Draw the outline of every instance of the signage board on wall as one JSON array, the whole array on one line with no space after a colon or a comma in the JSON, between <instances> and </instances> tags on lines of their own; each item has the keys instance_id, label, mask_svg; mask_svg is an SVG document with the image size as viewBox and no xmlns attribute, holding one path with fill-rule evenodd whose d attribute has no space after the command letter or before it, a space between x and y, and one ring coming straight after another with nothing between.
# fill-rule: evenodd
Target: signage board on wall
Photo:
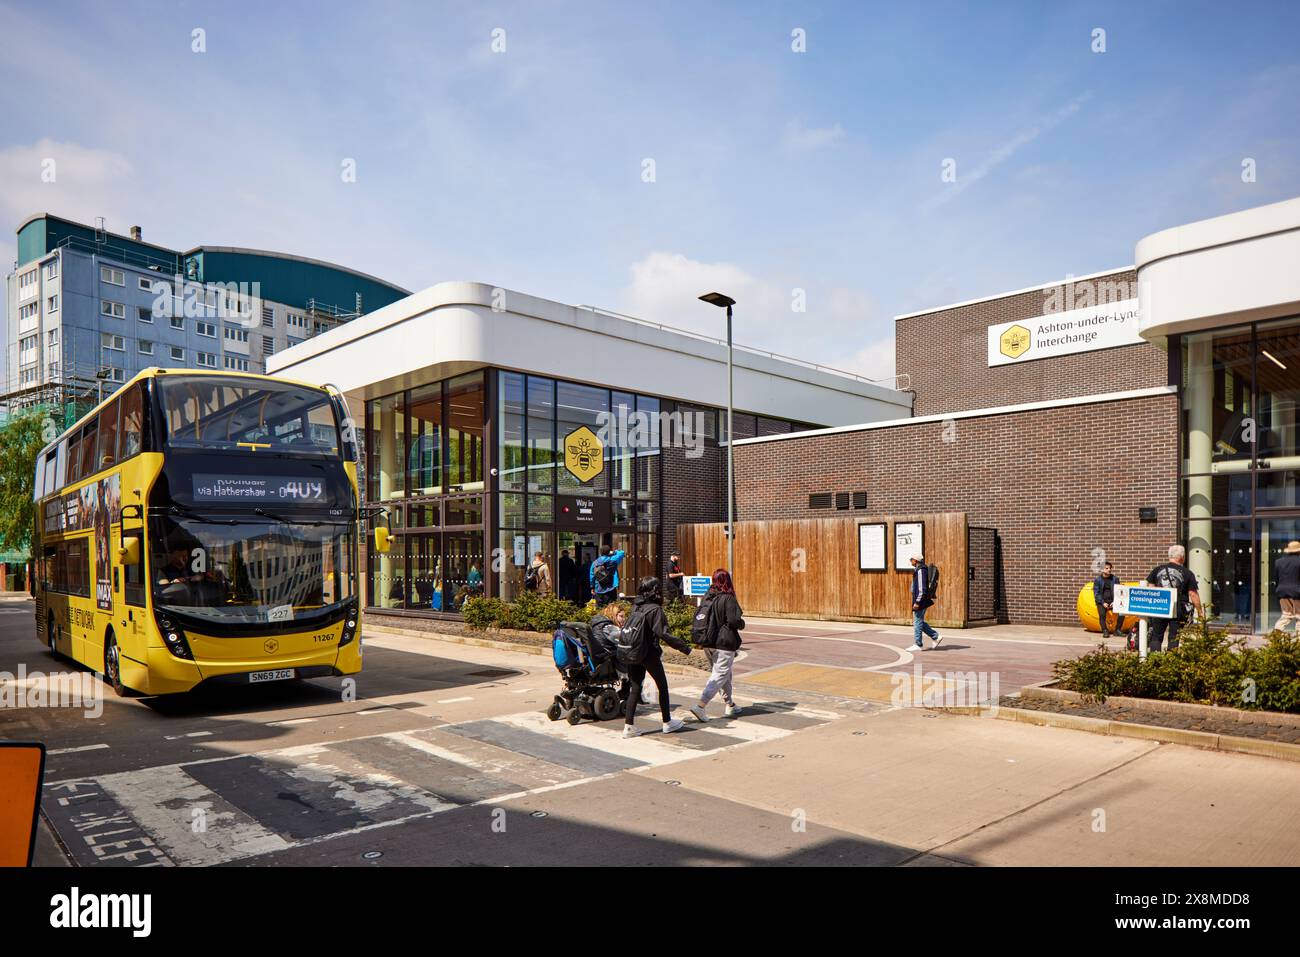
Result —
<instances>
[{"instance_id":1,"label":"signage board on wall","mask_svg":"<svg viewBox=\"0 0 1300 957\"><path fill-rule=\"evenodd\" d=\"M882 523L864 523L858 525L858 535L859 567L860 571L885 571L887 567L886 552L886 525Z\"/></svg>"},{"instance_id":2,"label":"signage board on wall","mask_svg":"<svg viewBox=\"0 0 1300 957\"><path fill-rule=\"evenodd\" d=\"M1121 301L1045 315L1032 319L997 324L988 328L988 365L992 367L1145 342L1138 333L1138 299L1127 299Z\"/></svg>"},{"instance_id":3,"label":"signage board on wall","mask_svg":"<svg viewBox=\"0 0 1300 957\"><path fill-rule=\"evenodd\" d=\"M906 571L911 571L910 559L915 555L924 553L924 524L920 522L897 522L894 527L895 570Z\"/></svg>"},{"instance_id":4,"label":"signage board on wall","mask_svg":"<svg viewBox=\"0 0 1300 957\"><path fill-rule=\"evenodd\" d=\"M610 524L611 515L609 498L597 496L557 496L555 503L555 525L563 527L578 528L591 526L603 529Z\"/></svg>"}]
</instances>

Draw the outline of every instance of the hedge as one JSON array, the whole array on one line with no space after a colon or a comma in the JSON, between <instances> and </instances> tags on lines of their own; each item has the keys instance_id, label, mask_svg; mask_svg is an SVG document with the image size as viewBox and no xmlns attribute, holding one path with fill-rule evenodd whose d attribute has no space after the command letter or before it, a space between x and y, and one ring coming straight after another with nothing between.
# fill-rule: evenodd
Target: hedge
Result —
<instances>
[{"instance_id":1,"label":"hedge","mask_svg":"<svg viewBox=\"0 0 1300 957\"><path fill-rule=\"evenodd\" d=\"M562 621L588 621L598 612L594 599L583 606L551 595L542 596L526 591L515 600L509 602L493 597L475 597L466 600L460 610L467 625L478 629L497 628L552 633ZM665 605L670 630L677 638L690 642L690 626L695 610L694 605L681 601L672 601Z\"/></svg>"},{"instance_id":2,"label":"hedge","mask_svg":"<svg viewBox=\"0 0 1300 957\"><path fill-rule=\"evenodd\" d=\"M1134 651L1108 649L1104 645L1075 659L1055 662L1052 669L1062 688L1104 700L1109 695L1220 705L1250 710L1300 713L1300 636L1277 630L1266 636L1264 647L1248 648L1245 638L1212 628L1204 621L1187 625L1179 635L1179 646L1172 651L1151 652L1144 663Z\"/></svg>"}]
</instances>

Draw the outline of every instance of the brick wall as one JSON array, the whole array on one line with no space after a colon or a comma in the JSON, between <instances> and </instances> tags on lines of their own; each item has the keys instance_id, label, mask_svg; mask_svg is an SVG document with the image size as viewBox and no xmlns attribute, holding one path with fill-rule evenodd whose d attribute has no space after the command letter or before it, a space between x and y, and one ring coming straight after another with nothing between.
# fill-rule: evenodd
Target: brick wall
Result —
<instances>
[{"instance_id":1,"label":"brick wall","mask_svg":"<svg viewBox=\"0 0 1300 957\"><path fill-rule=\"evenodd\" d=\"M1080 303L1085 285L1102 294L1119 283L1134 283L1136 272L1128 270L1077 283L1072 291L1059 286L933 312L895 321L897 372L910 375L912 389L916 394L914 414L920 416L1153 387L1167 384L1167 355L1154 345L1143 344L991 367L987 363L987 328L1000 323L1034 318L1060 310L1047 308L1055 291L1055 302Z\"/></svg>"},{"instance_id":2,"label":"brick wall","mask_svg":"<svg viewBox=\"0 0 1300 957\"><path fill-rule=\"evenodd\" d=\"M688 449L666 446L663 450L662 479L664 486L664 512L661 523L662 544L662 562L666 565L667 558L677 547L677 525L718 522L726 520L726 450L713 438L704 442L703 454L694 458L688 457ZM733 417L737 438L755 437L757 426L754 416L736 413ZM694 407L679 403L676 407L681 412L690 412ZM769 425L762 434L768 434L777 430Z\"/></svg>"},{"instance_id":3,"label":"brick wall","mask_svg":"<svg viewBox=\"0 0 1300 957\"><path fill-rule=\"evenodd\" d=\"M969 525L996 529L1001 560L1000 617L1014 623L1077 623L1075 603L1080 586L1092 578L1093 549L1103 549L1123 579L1142 577L1163 559L1176 534L1177 396L1161 395L1101 403L773 441L736 447L737 516L739 520L829 517L845 512L808 509L809 493L866 488L870 513L967 512ZM1139 524L1139 506L1157 507L1158 523ZM966 571L944 570L947 583L963 579ZM676 521L666 515L665 530Z\"/></svg>"}]
</instances>

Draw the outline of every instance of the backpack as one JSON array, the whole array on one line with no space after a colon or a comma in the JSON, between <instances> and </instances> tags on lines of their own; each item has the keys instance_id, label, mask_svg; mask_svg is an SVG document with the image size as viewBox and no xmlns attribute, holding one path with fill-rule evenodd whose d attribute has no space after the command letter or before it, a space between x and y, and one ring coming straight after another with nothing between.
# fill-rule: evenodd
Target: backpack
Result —
<instances>
[{"instance_id":1,"label":"backpack","mask_svg":"<svg viewBox=\"0 0 1300 957\"><path fill-rule=\"evenodd\" d=\"M524 577L524 588L531 591L538 589L539 579L539 566L533 565L529 565Z\"/></svg>"},{"instance_id":2,"label":"backpack","mask_svg":"<svg viewBox=\"0 0 1300 957\"><path fill-rule=\"evenodd\" d=\"M934 602L938 590L940 579L940 571L937 566L932 564L927 566L927 583L925 597Z\"/></svg>"},{"instance_id":3,"label":"backpack","mask_svg":"<svg viewBox=\"0 0 1300 957\"><path fill-rule=\"evenodd\" d=\"M648 649L649 637L646 632L645 613L640 610L636 610L615 640L615 652L618 663L624 667L641 664L645 660Z\"/></svg>"},{"instance_id":4,"label":"backpack","mask_svg":"<svg viewBox=\"0 0 1300 957\"><path fill-rule=\"evenodd\" d=\"M702 648L712 648L717 639L718 629L714 607L716 596L709 596L704 599L698 609L692 621L691 628L691 641L694 646Z\"/></svg>"},{"instance_id":5,"label":"backpack","mask_svg":"<svg viewBox=\"0 0 1300 957\"><path fill-rule=\"evenodd\" d=\"M614 587L614 579L615 571L614 562L603 558L598 560L594 567L593 578L597 591L604 592L610 590Z\"/></svg>"}]
</instances>

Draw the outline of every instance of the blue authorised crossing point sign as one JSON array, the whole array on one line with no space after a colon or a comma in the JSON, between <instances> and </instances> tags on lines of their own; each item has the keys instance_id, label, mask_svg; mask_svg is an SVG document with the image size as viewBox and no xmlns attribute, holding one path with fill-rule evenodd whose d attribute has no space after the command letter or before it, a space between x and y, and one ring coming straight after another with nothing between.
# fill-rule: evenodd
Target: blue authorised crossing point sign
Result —
<instances>
[{"instance_id":1,"label":"blue authorised crossing point sign","mask_svg":"<svg viewBox=\"0 0 1300 957\"><path fill-rule=\"evenodd\" d=\"M1151 586L1130 586L1117 584L1115 588L1114 611L1119 615L1130 615L1160 618L1175 618L1177 589Z\"/></svg>"},{"instance_id":2,"label":"blue authorised crossing point sign","mask_svg":"<svg viewBox=\"0 0 1300 957\"><path fill-rule=\"evenodd\" d=\"M683 592L686 597L702 597L707 594L711 583L711 577L706 575L698 575L696 576L683 576Z\"/></svg>"}]
</instances>

